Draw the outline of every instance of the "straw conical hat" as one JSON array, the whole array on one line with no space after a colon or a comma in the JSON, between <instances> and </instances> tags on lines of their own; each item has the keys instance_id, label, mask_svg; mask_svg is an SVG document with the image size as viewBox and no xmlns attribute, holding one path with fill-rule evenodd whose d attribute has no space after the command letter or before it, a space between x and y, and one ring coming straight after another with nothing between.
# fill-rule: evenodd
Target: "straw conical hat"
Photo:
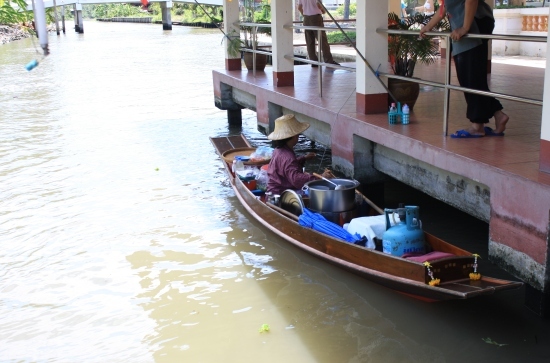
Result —
<instances>
[{"instance_id":1,"label":"straw conical hat","mask_svg":"<svg viewBox=\"0 0 550 363\"><path fill-rule=\"evenodd\" d=\"M273 132L268 135L268 139L273 140L283 140L292 137L301 133L309 128L310 124L306 122L301 123L297 120L293 114L288 114L280 117L275 120L275 128Z\"/></svg>"}]
</instances>

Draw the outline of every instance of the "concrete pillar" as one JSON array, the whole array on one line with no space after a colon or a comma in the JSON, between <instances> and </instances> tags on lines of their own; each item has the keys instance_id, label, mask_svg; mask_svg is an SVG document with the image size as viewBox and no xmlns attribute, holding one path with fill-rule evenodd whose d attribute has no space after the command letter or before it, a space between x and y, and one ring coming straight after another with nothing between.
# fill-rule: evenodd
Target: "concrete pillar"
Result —
<instances>
[{"instance_id":1,"label":"concrete pillar","mask_svg":"<svg viewBox=\"0 0 550 363\"><path fill-rule=\"evenodd\" d=\"M366 138L353 134L353 157L354 163L353 178L357 179L363 184L367 182L370 184L377 183L382 183L387 177L375 168L374 163L374 145L376 144Z\"/></svg>"},{"instance_id":2,"label":"concrete pillar","mask_svg":"<svg viewBox=\"0 0 550 363\"><path fill-rule=\"evenodd\" d=\"M380 66L379 70L382 72L388 72L388 43L386 34L377 34L376 28L387 28L388 8L388 0L366 0L357 2L357 48L361 54L365 57L371 68L375 70ZM387 112L388 95L386 90L374 73L358 55L357 60L356 82L357 86L356 97L356 110L360 113L369 114Z\"/></svg>"},{"instance_id":3,"label":"concrete pillar","mask_svg":"<svg viewBox=\"0 0 550 363\"><path fill-rule=\"evenodd\" d=\"M228 109L227 112L228 121L229 125L234 126L242 126L242 110L240 109L232 110L234 109Z\"/></svg>"},{"instance_id":4,"label":"concrete pillar","mask_svg":"<svg viewBox=\"0 0 550 363\"><path fill-rule=\"evenodd\" d=\"M242 66L241 56L240 52L237 54L229 54L228 51L229 39L226 37L229 37L236 40L240 38L240 28L233 24L239 21L239 1L234 1L224 0L223 5L224 31L226 35L224 40L225 48L225 70L241 70Z\"/></svg>"},{"instance_id":5,"label":"concrete pillar","mask_svg":"<svg viewBox=\"0 0 550 363\"><path fill-rule=\"evenodd\" d=\"M550 66L549 62L550 58L550 47L547 47L545 76L543 98L542 118L541 125L540 157L539 166L541 172L550 173L550 102Z\"/></svg>"},{"instance_id":6,"label":"concrete pillar","mask_svg":"<svg viewBox=\"0 0 550 363\"><path fill-rule=\"evenodd\" d=\"M275 120L283 115L283 110L282 106L274 104L270 102L269 104L268 102L268 127L265 131L266 135L274 131L275 125Z\"/></svg>"},{"instance_id":7,"label":"concrete pillar","mask_svg":"<svg viewBox=\"0 0 550 363\"><path fill-rule=\"evenodd\" d=\"M236 103L233 99L233 88L227 84L221 83L215 86L215 106L222 110L226 110L227 112L228 121L229 125L236 126L242 126L242 113L241 111L243 107ZM216 91L217 87L219 91Z\"/></svg>"},{"instance_id":8,"label":"concrete pillar","mask_svg":"<svg viewBox=\"0 0 550 363\"><path fill-rule=\"evenodd\" d=\"M165 1L160 3L162 16L162 20L163 30L172 30L171 11L171 9L173 5L172 1Z\"/></svg>"},{"instance_id":9,"label":"concrete pillar","mask_svg":"<svg viewBox=\"0 0 550 363\"><path fill-rule=\"evenodd\" d=\"M74 3L74 8L75 28L75 32L80 33L80 34L84 33L83 26L82 8L82 4L78 3L76 3L75 5Z\"/></svg>"},{"instance_id":10,"label":"concrete pillar","mask_svg":"<svg viewBox=\"0 0 550 363\"><path fill-rule=\"evenodd\" d=\"M293 47L293 33L292 29L284 29L283 25L291 25L293 20L293 0L272 0L272 11L271 15L272 23L272 35L273 53L272 57L273 69L273 83L275 87L294 86L294 60L286 59L285 55L293 56L294 52Z\"/></svg>"}]
</instances>

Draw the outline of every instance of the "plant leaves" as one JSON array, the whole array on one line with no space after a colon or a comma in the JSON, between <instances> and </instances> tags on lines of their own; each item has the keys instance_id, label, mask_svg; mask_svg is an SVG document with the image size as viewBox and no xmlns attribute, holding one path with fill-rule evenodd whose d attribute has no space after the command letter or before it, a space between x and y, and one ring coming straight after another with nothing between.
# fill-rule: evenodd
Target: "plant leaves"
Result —
<instances>
[{"instance_id":1,"label":"plant leaves","mask_svg":"<svg viewBox=\"0 0 550 363\"><path fill-rule=\"evenodd\" d=\"M402 35L388 34L388 50L391 62L392 71L397 75L412 77L414 72L414 67L417 62L428 64L434 63L439 53L439 46L429 37L420 38L416 35ZM388 14L388 29L395 30L418 31L430 21L431 17L418 13L413 16L403 19L393 12ZM441 20L432 30L446 31L450 29L448 22Z\"/></svg>"}]
</instances>

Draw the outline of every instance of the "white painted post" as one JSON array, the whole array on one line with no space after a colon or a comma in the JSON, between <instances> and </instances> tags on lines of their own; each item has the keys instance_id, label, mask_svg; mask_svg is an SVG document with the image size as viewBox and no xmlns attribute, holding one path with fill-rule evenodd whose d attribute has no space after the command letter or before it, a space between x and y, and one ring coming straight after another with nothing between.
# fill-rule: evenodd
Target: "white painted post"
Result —
<instances>
[{"instance_id":1,"label":"white painted post","mask_svg":"<svg viewBox=\"0 0 550 363\"><path fill-rule=\"evenodd\" d=\"M284 72L293 71L293 61L285 58L285 55L293 56L294 52L293 45L293 30L282 28L286 25L292 25L293 19L293 0L272 0L271 14L272 22L272 37L273 53L272 57L273 67L273 71L278 72Z\"/></svg>"},{"instance_id":2,"label":"white painted post","mask_svg":"<svg viewBox=\"0 0 550 363\"><path fill-rule=\"evenodd\" d=\"M48 36L46 20L45 9L44 5L43 0L33 0L32 4L33 6L33 10L35 22L35 26L39 41L40 44L45 56L49 54L48 43Z\"/></svg>"},{"instance_id":3,"label":"white painted post","mask_svg":"<svg viewBox=\"0 0 550 363\"><path fill-rule=\"evenodd\" d=\"M357 41L356 46L359 52L361 52L373 70L378 70L384 73L388 71L388 42L386 34L380 34L376 32L376 28L387 28L388 10L388 0L366 0L357 2ZM379 113L386 110L387 98L387 91L380 81L364 62L358 56L356 65L357 105L357 111L365 113Z\"/></svg>"},{"instance_id":4,"label":"white painted post","mask_svg":"<svg viewBox=\"0 0 550 363\"><path fill-rule=\"evenodd\" d=\"M294 56L293 36L293 30L284 28L285 25L292 25L294 5L292 0L272 0L271 12L272 25L271 29L272 35L272 56L273 74L275 86L294 86L294 61L290 59L285 58L286 55L290 56Z\"/></svg>"},{"instance_id":5,"label":"white painted post","mask_svg":"<svg viewBox=\"0 0 550 363\"><path fill-rule=\"evenodd\" d=\"M78 3L75 3L74 6L75 27L75 31L81 34L84 33L83 26L82 8L82 4Z\"/></svg>"},{"instance_id":6,"label":"white painted post","mask_svg":"<svg viewBox=\"0 0 550 363\"><path fill-rule=\"evenodd\" d=\"M171 0L167 1L160 2L161 9L162 15L162 20L163 30L172 30L171 11L172 5L173 7L173 2Z\"/></svg>"},{"instance_id":7,"label":"white painted post","mask_svg":"<svg viewBox=\"0 0 550 363\"><path fill-rule=\"evenodd\" d=\"M226 35L224 40L225 48L226 70L234 70L241 69L241 57L240 53L232 55L228 53L227 49L229 44L229 39L226 37L235 37L240 38L240 28L234 24L239 21L239 2L237 1L224 0L223 5L223 21L224 31Z\"/></svg>"}]
</instances>

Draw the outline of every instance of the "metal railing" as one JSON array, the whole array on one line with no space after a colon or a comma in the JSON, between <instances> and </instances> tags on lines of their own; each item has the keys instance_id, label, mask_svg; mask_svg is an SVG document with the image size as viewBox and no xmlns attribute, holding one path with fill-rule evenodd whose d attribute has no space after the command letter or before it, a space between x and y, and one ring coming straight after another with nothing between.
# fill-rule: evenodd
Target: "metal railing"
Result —
<instances>
[{"instance_id":1,"label":"metal railing","mask_svg":"<svg viewBox=\"0 0 550 363\"><path fill-rule=\"evenodd\" d=\"M252 31L252 49L243 49L243 51L253 53L253 75L256 76L256 54L262 54L271 55L271 53L257 50L257 28L271 28L271 24L242 22L240 23L235 23L234 26L245 27L251 27ZM322 67L325 67L338 69L342 69L355 72L355 68L342 66L318 61L314 61L296 57L294 55L285 55L285 58L291 60L319 66L319 78L318 76L319 93L322 98L322 76L321 78ZM327 27L321 27L297 25L290 25L288 26L284 26L285 29L294 29L313 30L318 32L317 39L321 39L321 35L322 31L335 31L335 28ZM322 59L322 51L321 42L318 41L318 59ZM354 28L342 28L340 29L353 30L357 30Z\"/></svg>"},{"instance_id":2,"label":"metal railing","mask_svg":"<svg viewBox=\"0 0 550 363\"><path fill-rule=\"evenodd\" d=\"M282 28L289 29L300 29L317 31L317 59L322 59L321 34L324 31L333 31L340 30L350 42L338 44L347 44L353 47L358 55L374 75L378 73L370 65L367 60L345 33L345 30L351 30L356 31L357 29L353 27L341 27L337 22L354 22L356 19L343 19L339 20L335 19L331 15L331 18L338 28L298 25L286 25ZM308 60L294 56L294 51L292 55L285 55L285 58L293 61L297 61L313 65L317 65L319 77L317 77L317 87L319 91L319 96L323 98L323 79L322 77L323 67L346 70L347 71L356 72L355 68L317 61ZM262 53L261 51L257 51L255 47L257 43L257 28L262 27L271 28L271 24L251 23L235 23L234 26L248 26L252 28L253 40L253 50L245 50L245 51L254 53L252 57L254 77L256 74L256 57L255 53ZM387 91L391 98L395 99L384 82L380 81L380 83ZM292 24L301 24L301 21L297 21Z\"/></svg>"},{"instance_id":3,"label":"metal railing","mask_svg":"<svg viewBox=\"0 0 550 363\"><path fill-rule=\"evenodd\" d=\"M270 52L261 51L257 50L257 28L271 28L271 24L256 23L246 22L236 23L233 25L240 27L246 26L247 27L251 27L252 31L251 36L252 48L251 50L247 48L241 49L244 52L249 52L253 53L253 76L256 77L256 54L260 54L271 55Z\"/></svg>"},{"instance_id":4,"label":"metal railing","mask_svg":"<svg viewBox=\"0 0 550 363\"><path fill-rule=\"evenodd\" d=\"M448 133L448 128L450 93L451 90L487 96L535 105L542 106L543 101L537 99L487 91L482 91L454 85L451 84L451 57L450 52L445 59L445 78L443 83L414 78L406 77L382 72L374 71L365 58L358 50L354 44L350 44L356 50L357 54L374 74L388 78L397 79L444 89L444 101L443 132L446 137ZM468 34L463 37L493 40L524 41L533 42L547 42L547 37L543 36L530 36L495 34L490 35L472 34ZM347 71L356 72L356 68L309 60L298 57L291 55L285 55L285 58L291 60L318 66L318 86L320 98L322 96L322 67L346 70ZM256 54L262 54L271 55L270 52L262 51L257 49L257 28L262 27L271 28L271 24L251 23L236 23L235 26L248 26L252 28L252 49L242 49L244 51L253 53L253 74L256 75ZM323 27L296 25L285 25L284 29L300 29L317 31L318 38L317 47L318 59L322 59L322 49L320 40L322 31L335 31L335 29L330 27ZM419 35L418 31L398 30L393 30L382 28L375 30L379 33L398 35ZM446 44L450 44L450 32L426 32L425 36L441 37L446 39ZM338 27L341 31L348 30L356 30L356 28L350 27ZM391 98L395 99L385 84L381 82Z\"/></svg>"},{"instance_id":5,"label":"metal railing","mask_svg":"<svg viewBox=\"0 0 550 363\"><path fill-rule=\"evenodd\" d=\"M452 90L510 100L530 104L542 106L543 101L525 97L520 97L507 94L477 90L458 86L451 85L451 55L449 51L446 57L445 70L445 78L444 83L435 82L422 80L423 79L404 77L386 73L379 73L379 75L389 78L404 80L415 83L437 87L444 88L444 102L443 131L446 137L448 134L448 123L449 113L450 91ZM546 42L548 37L540 36L531 36L511 35L495 34L491 35L471 34L467 34L463 38L475 38L493 40L527 41L534 42ZM377 33L383 33L397 35L418 35L418 31L391 30L387 29L377 29ZM425 32L427 36L445 37L447 46L450 44L450 32Z\"/></svg>"},{"instance_id":6,"label":"metal railing","mask_svg":"<svg viewBox=\"0 0 550 363\"><path fill-rule=\"evenodd\" d=\"M327 30L331 31L335 31L335 28L325 27L310 26L296 25L290 26L284 26L285 29L300 29L313 31L317 31L317 61L308 60L293 56L285 55L285 58L293 61L297 60L301 62L313 65L317 65L318 69L318 86L319 96L322 97L323 96L322 87L322 75L323 67L338 69L349 70L355 72L354 68L318 61L322 59L323 59L322 48L322 32ZM345 28L339 27L340 29L349 30L357 30L354 28Z\"/></svg>"}]
</instances>

